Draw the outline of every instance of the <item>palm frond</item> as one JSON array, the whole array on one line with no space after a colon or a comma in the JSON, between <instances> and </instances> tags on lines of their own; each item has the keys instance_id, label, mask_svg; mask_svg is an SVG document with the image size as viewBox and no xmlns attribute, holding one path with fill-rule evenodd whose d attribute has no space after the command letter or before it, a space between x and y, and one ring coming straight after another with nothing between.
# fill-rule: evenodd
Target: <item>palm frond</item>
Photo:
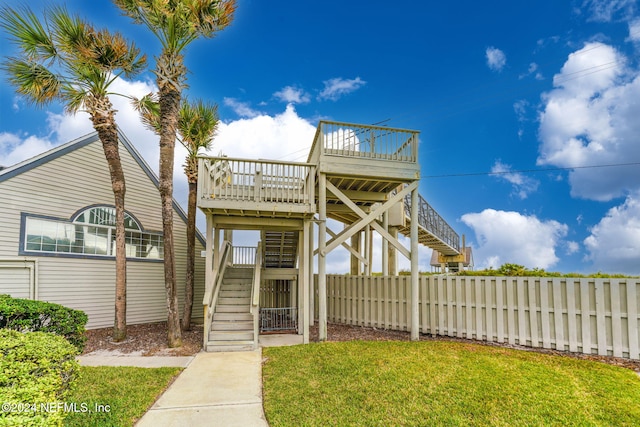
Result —
<instances>
[{"instance_id":1,"label":"palm frond","mask_svg":"<svg viewBox=\"0 0 640 427\"><path fill-rule=\"evenodd\" d=\"M29 7L25 6L17 10L6 6L0 9L0 27L4 28L11 36L11 41L18 46L24 55L30 60L53 60L57 55L57 50L54 42L50 36L48 31L35 14Z\"/></svg>"},{"instance_id":2,"label":"palm frond","mask_svg":"<svg viewBox=\"0 0 640 427\"><path fill-rule=\"evenodd\" d=\"M138 112L145 127L159 135L161 130L160 115L160 105L156 94L150 93L139 99L134 97L132 101L134 108Z\"/></svg>"},{"instance_id":3,"label":"palm frond","mask_svg":"<svg viewBox=\"0 0 640 427\"><path fill-rule=\"evenodd\" d=\"M217 105L205 102L201 100L191 103L188 99L184 99L179 113L178 126L178 131L181 137L181 141L189 153L189 157L193 157L197 156L200 149L210 149L217 130L219 121L217 111Z\"/></svg>"},{"instance_id":4,"label":"palm frond","mask_svg":"<svg viewBox=\"0 0 640 427\"><path fill-rule=\"evenodd\" d=\"M19 94L24 96L27 101L39 105L45 105L59 96L61 83L59 77L43 65L32 61L27 61L17 58L8 58L9 60L1 67L6 71L9 76L9 81L16 89Z\"/></svg>"}]
</instances>

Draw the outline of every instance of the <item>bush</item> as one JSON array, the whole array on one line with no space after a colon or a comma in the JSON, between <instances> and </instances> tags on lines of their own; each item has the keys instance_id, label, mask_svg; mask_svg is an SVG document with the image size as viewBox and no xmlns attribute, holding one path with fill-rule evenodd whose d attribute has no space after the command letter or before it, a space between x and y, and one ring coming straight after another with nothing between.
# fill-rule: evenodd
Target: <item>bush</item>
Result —
<instances>
[{"instance_id":1,"label":"bush","mask_svg":"<svg viewBox=\"0 0 640 427\"><path fill-rule=\"evenodd\" d=\"M83 351L86 340L84 333L88 317L84 312L65 307L61 305L39 301L13 298L8 295L0 295L0 328L11 329L23 332L48 332L62 336L77 348L79 353Z\"/></svg>"},{"instance_id":2,"label":"bush","mask_svg":"<svg viewBox=\"0 0 640 427\"><path fill-rule=\"evenodd\" d=\"M0 402L3 406L0 412L0 426L61 426L67 410L57 404L64 404L78 371L78 364L75 359L78 350L62 337L50 333L36 332L21 333L13 330L3 329L0 333Z\"/></svg>"}]
</instances>

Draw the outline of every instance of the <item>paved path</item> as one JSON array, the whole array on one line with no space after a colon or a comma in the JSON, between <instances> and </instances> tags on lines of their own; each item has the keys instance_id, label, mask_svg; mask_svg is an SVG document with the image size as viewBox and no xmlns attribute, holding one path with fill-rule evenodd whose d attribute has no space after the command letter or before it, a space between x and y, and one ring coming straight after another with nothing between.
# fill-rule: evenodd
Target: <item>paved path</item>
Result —
<instances>
[{"instance_id":1,"label":"paved path","mask_svg":"<svg viewBox=\"0 0 640 427\"><path fill-rule=\"evenodd\" d=\"M249 427L268 426L264 416L262 404L261 367L262 360L261 349L254 351L226 353L198 353L194 359L136 425L139 427L188 426L192 427L201 426Z\"/></svg>"},{"instance_id":2,"label":"paved path","mask_svg":"<svg viewBox=\"0 0 640 427\"><path fill-rule=\"evenodd\" d=\"M185 369L139 421L136 427L173 427L177 426L196 427L202 426L247 427L268 427L262 407L262 353L260 349L254 351L210 353L202 352L189 357L135 356L100 354L91 354L77 357L80 364L86 366L132 366L153 368L166 366L171 367L184 367ZM302 344L302 337L298 335L269 335L260 337L260 347Z\"/></svg>"}]
</instances>

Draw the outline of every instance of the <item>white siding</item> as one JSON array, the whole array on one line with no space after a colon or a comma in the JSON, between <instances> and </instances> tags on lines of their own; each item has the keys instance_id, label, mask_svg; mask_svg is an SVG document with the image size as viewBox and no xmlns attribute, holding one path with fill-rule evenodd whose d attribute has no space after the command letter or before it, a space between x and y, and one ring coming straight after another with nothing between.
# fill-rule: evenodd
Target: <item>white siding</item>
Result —
<instances>
[{"instance_id":1,"label":"white siding","mask_svg":"<svg viewBox=\"0 0 640 427\"><path fill-rule=\"evenodd\" d=\"M100 141L94 137L95 141L10 178L0 182L0 259L21 259L18 254L21 212L68 219L76 212L89 205L102 204L113 205L113 196L108 168ZM38 299L57 303L85 311L89 316L88 329L113 326L114 303L115 262L112 260L42 256L38 257ZM129 260L127 264L127 323L132 324L166 320L166 303L162 262L135 261ZM120 151L126 182L126 209L138 219L146 230L162 231L162 223L160 197L157 187L122 144ZM177 281L181 305L183 300L186 256L186 225L176 210L174 218ZM204 259L197 257L196 262L196 293L194 301L200 301L204 293ZM3 279L0 283L0 293L16 293L15 288ZM197 303L194 307L194 317L203 317ZM195 253L205 249L198 241Z\"/></svg>"}]
</instances>

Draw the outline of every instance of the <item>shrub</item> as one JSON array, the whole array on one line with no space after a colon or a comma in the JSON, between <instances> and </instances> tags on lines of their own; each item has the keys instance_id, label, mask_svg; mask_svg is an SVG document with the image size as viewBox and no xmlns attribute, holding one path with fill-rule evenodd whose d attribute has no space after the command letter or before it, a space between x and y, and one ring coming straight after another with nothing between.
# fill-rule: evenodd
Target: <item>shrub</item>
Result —
<instances>
[{"instance_id":1,"label":"shrub","mask_svg":"<svg viewBox=\"0 0 640 427\"><path fill-rule=\"evenodd\" d=\"M58 403L64 404L78 371L78 364L75 359L78 350L62 337L50 333L36 332L21 333L15 330L1 329L0 334L0 401L3 405L0 414L0 426L61 426L67 411L64 407L57 406Z\"/></svg>"},{"instance_id":2,"label":"shrub","mask_svg":"<svg viewBox=\"0 0 640 427\"><path fill-rule=\"evenodd\" d=\"M48 332L62 336L77 348L79 353L83 351L86 340L84 333L88 317L84 312L65 307L61 305L39 301L13 298L8 295L0 295L0 328L12 329L22 332Z\"/></svg>"}]
</instances>

